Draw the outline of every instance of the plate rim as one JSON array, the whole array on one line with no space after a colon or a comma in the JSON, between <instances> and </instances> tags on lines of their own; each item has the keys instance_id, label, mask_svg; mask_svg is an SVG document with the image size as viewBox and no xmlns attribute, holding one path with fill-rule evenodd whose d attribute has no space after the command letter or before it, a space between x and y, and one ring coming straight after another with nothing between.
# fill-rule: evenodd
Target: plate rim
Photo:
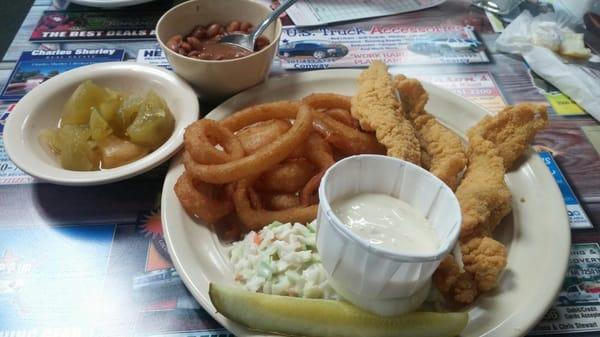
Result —
<instances>
[{"instance_id":1,"label":"plate rim","mask_svg":"<svg viewBox=\"0 0 600 337\"><path fill-rule=\"evenodd\" d=\"M481 336L488 336L517 337L526 335L543 317L555 302L555 298L560 291L567 270L571 244L571 233L566 210L560 190L556 184L547 184L546 188L552 191L544 198L561 205L553 208L556 212L561 213L561 217L555 219L558 229L562 228L563 233L559 236L564 239L560 242L552 242L557 251L562 251L561 261L554 261L557 268L556 276L545 287L551 295L537 301L537 310L528 309L529 314L526 319L521 315L515 315L515 311L499 324L486 332ZM194 297L209 314L226 329L238 336L277 336L270 334L262 334L248 329L218 313L208 298L208 294L204 294L192 281L185 267L177 250L173 248L174 244L169 223L164 207L167 203L168 193L173 187L168 178L182 168L181 153L175 157L170 166L163 186L161 200L161 220L166 244L174 265L180 274L183 281ZM272 86L276 86L280 83L294 79L300 82L307 82L328 79L334 79L342 75L347 78L350 73L353 78L357 78L362 69L330 69L307 72L299 72L271 78L259 85L237 94L216 107L203 117L205 118L218 119L224 117L221 111L235 105L237 101L253 94L262 92ZM537 169L535 173L539 179L547 181L555 181L539 156L535 155L535 151L528 149L526 161ZM492 114L481 106L447 90L425 81L421 81L428 91L433 90L444 95L458 99L464 104L470 105L488 115ZM475 306L471 305L463 309L469 311Z\"/></svg>"}]
</instances>

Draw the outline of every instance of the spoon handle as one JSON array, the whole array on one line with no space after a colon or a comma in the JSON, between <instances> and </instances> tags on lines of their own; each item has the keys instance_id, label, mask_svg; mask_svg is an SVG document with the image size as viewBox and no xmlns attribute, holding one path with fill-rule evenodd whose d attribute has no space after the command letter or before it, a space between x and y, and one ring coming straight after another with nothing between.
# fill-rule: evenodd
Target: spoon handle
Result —
<instances>
[{"instance_id":1,"label":"spoon handle","mask_svg":"<svg viewBox=\"0 0 600 337\"><path fill-rule=\"evenodd\" d=\"M252 34L252 40L255 41L260 36L261 36L265 29L274 21L286 10L298 0L288 0L280 4L280 6L275 9L256 29Z\"/></svg>"}]
</instances>

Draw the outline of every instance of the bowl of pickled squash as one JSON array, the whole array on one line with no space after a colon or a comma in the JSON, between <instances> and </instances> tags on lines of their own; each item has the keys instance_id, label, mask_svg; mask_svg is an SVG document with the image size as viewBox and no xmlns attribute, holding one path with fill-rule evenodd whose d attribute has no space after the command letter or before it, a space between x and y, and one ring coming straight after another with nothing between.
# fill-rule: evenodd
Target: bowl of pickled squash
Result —
<instances>
[{"instance_id":1,"label":"bowl of pickled squash","mask_svg":"<svg viewBox=\"0 0 600 337\"><path fill-rule=\"evenodd\" d=\"M21 170L42 181L64 185L98 185L122 180L145 172L165 162L183 146L183 134L186 126L199 118L199 107L197 98L190 86L173 73L154 66L129 62L109 62L80 67L56 76L44 82L21 99L8 117L4 131L4 146L9 157Z\"/></svg>"}]
</instances>

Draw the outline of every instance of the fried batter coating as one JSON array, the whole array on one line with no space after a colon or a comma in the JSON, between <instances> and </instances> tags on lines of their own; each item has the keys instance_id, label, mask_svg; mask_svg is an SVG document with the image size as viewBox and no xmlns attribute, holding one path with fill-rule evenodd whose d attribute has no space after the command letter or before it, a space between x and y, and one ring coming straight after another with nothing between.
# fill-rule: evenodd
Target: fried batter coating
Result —
<instances>
[{"instance_id":1,"label":"fried batter coating","mask_svg":"<svg viewBox=\"0 0 600 337\"><path fill-rule=\"evenodd\" d=\"M507 170L511 169L516 161L529 146L536 133L548 125L548 119L546 106L542 104L530 103L523 103L513 106L508 106L501 111L495 116L486 116L468 131L469 138L473 135L478 135L492 142L497 146L499 154L504 159L504 165Z\"/></svg>"},{"instance_id":2,"label":"fried batter coating","mask_svg":"<svg viewBox=\"0 0 600 337\"><path fill-rule=\"evenodd\" d=\"M456 189L458 181L458 176L464 169L467 163L467 159L465 153L462 142L456 134L442 125L432 116L428 114L424 114L417 117L414 122L420 144L423 151L422 156L429 159L428 170L447 184L452 190Z\"/></svg>"},{"instance_id":3,"label":"fried batter coating","mask_svg":"<svg viewBox=\"0 0 600 337\"><path fill-rule=\"evenodd\" d=\"M386 65L380 61L373 61L369 67L360 74L358 81L358 90L356 95L352 98L351 113L354 118L358 119L362 129L366 131L375 131L376 139L387 148L387 155L409 161L418 165L420 164L420 146L414 128L409 120L405 118L400 102L395 98L395 90L390 76L387 71Z\"/></svg>"},{"instance_id":4,"label":"fried batter coating","mask_svg":"<svg viewBox=\"0 0 600 337\"><path fill-rule=\"evenodd\" d=\"M421 158L422 166L446 183L452 190L456 190L458 176L464 169L467 163L467 160L461 139L456 134L439 123L436 118L424 111L424 108L428 99L428 95L419 80L407 78L402 75L399 75L394 78L394 84L399 93L406 116L411 120L417 132L417 137L419 141L421 150Z\"/></svg>"},{"instance_id":5,"label":"fried batter coating","mask_svg":"<svg viewBox=\"0 0 600 337\"><path fill-rule=\"evenodd\" d=\"M471 274L465 271L461 271L455 259L452 255L448 255L440 264L438 268L433 275L433 281L438 290L448 299L459 304L470 304L475 300L478 294L478 290L477 285Z\"/></svg>"},{"instance_id":6,"label":"fried batter coating","mask_svg":"<svg viewBox=\"0 0 600 337\"><path fill-rule=\"evenodd\" d=\"M479 237L472 239L461 245L462 259L465 271L472 274L477 286L478 290L482 292L491 290L497 286L500 274L506 266L507 262L507 254L505 246L501 243L489 237Z\"/></svg>"},{"instance_id":7,"label":"fried batter coating","mask_svg":"<svg viewBox=\"0 0 600 337\"><path fill-rule=\"evenodd\" d=\"M505 171L503 162L495 145L479 136L475 135L469 139L468 157L469 163L465 174L456 191L456 196L460 204L462 215L462 221L460 237L461 242L466 242L471 238L479 236L489 236L497 225L511 210L511 194L504 180Z\"/></svg>"},{"instance_id":8,"label":"fried batter coating","mask_svg":"<svg viewBox=\"0 0 600 337\"><path fill-rule=\"evenodd\" d=\"M398 75L394 77L394 84L397 90L399 91L402 104L407 118L414 120L419 116L425 113L425 106L428 100L428 94L419 80L408 78L403 75Z\"/></svg>"}]
</instances>

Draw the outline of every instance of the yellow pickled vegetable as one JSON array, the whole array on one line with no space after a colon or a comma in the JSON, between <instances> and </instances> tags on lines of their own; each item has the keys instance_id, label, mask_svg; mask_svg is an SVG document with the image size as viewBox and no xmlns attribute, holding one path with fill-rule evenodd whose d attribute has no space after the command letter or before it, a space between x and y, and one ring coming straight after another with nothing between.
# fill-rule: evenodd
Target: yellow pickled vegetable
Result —
<instances>
[{"instance_id":1,"label":"yellow pickled vegetable","mask_svg":"<svg viewBox=\"0 0 600 337\"><path fill-rule=\"evenodd\" d=\"M100 141L98 145L101 155L101 162L102 168L114 168L134 161L146 155L149 151L148 149L125 140L123 140L115 136L111 135Z\"/></svg>"},{"instance_id":2,"label":"yellow pickled vegetable","mask_svg":"<svg viewBox=\"0 0 600 337\"><path fill-rule=\"evenodd\" d=\"M96 108L92 107L92 112L90 116L89 126L91 131L91 138L96 141L101 140L113 133L113 131L109 124L98 111Z\"/></svg>"},{"instance_id":3,"label":"yellow pickled vegetable","mask_svg":"<svg viewBox=\"0 0 600 337\"><path fill-rule=\"evenodd\" d=\"M98 107L109 95L105 89L88 80L78 86L74 92L70 97L64 107L61 118L61 125L80 124L88 124L92 107Z\"/></svg>"},{"instance_id":4,"label":"yellow pickled vegetable","mask_svg":"<svg viewBox=\"0 0 600 337\"><path fill-rule=\"evenodd\" d=\"M175 123L174 119L168 107L162 98L157 95L154 91L150 91L143 100L140 108L135 119L127 129L127 134L131 141L139 145L148 147L152 149L156 149L161 145L169 138L173 131Z\"/></svg>"},{"instance_id":5,"label":"yellow pickled vegetable","mask_svg":"<svg viewBox=\"0 0 600 337\"><path fill-rule=\"evenodd\" d=\"M99 86L88 80L78 86L63 107L59 128L41 130L39 140L47 149L60 157L61 166L66 169L82 171L97 170L103 168L112 168L132 162L144 156L164 143L172 134L174 127L174 118L164 100L152 90L144 96L132 96Z\"/></svg>"},{"instance_id":6,"label":"yellow pickled vegetable","mask_svg":"<svg viewBox=\"0 0 600 337\"><path fill-rule=\"evenodd\" d=\"M119 124L117 118L118 118L117 113L120 107L123 102L123 95L115 91L105 88L107 94L104 100L99 104L98 108L97 108L104 120L114 129L118 129Z\"/></svg>"},{"instance_id":7,"label":"yellow pickled vegetable","mask_svg":"<svg viewBox=\"0 0 600 337\"><path fill-rule=\"evenodd\" d=\"M123 132L129 127L136 117L139 110L143 101L143 97L133 95L126 98L121 105L117 112L117 116L116 120L119 127Z\"/></svg>"},{"instance_id":8,"label":"yellow pickled vegetable","mask_svg":"<svg viewBox=\"0 0 600 337\"><path fill-rule=\"evenodd\" d=\"M99 167L99 157L95 150L95 143L90 141L91 133L88 126L70 125L63 125L58 132L58 137L60 153L60 161L63 168L71 170L84 171L97 170Z\"/></svg>"},{"instance_id":9,"label":"yellow pickled vegetable","mask_svg":"<svg viewBox=\"0 0 600 337\"><path fill-rule=\"evenodd\" d=\"M44 129L41 131L39 136L40 142L52 152L56 154L60 154L60 146L58 138L58 134L59 128L54 128L56 129Z\"/></svg>"}]
</instances>

